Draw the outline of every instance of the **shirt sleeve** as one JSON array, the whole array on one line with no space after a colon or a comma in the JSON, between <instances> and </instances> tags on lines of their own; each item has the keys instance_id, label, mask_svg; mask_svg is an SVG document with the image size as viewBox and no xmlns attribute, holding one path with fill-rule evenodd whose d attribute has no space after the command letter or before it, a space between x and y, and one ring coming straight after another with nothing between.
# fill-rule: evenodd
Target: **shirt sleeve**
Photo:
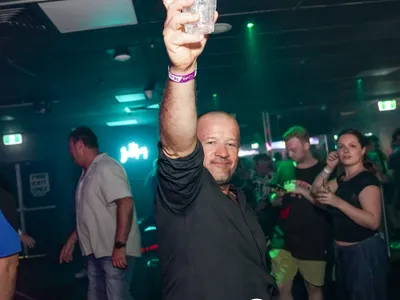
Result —
<instances>
[{"instance_id":1,"label":"shirt sleeve","mask_svg":"<svg viewBox=\"0 0 400 300\"><path fill-rule=\"evenodd\" d=\"M131 189L128 180L127 175L125 171L121 166L116 163L107 163L100 166L99 175L99 183L101 192L104 198L105 198L106 204L110 204L116 201L116 200L128 197L132 197Z\"/></svg>"},{"instance_id":2,"label":"shirt sleeve","mask_svg":"<svg viewBox=\"0 0 400 300\"><path fill-rule=\"evenodd\" d=\"M16 230L12 227L7 219L3 214L1 210L0 211L0 258L1 258L13 255L19 253L21 250L21 242L18 234Z\"/></svg>"},{"instance_id":3,"label":"shirt sleeve","mask_svg":"<svg viewBox=\"0 0 400 300\"><path fill-rule=\"evenodd\" d=\"M356 185L355 185L357 197L366 187L371 186L375 186L379 187L381 186L380 182L376 176L369 172L364 172L360 177Z\"/></svg>"},{"instance_id":4,"label":"shirt sleeve","mask_svg":"<svg viewBox=\"0 0 400 300\"><path fill-rule=\"evenodd\" d=\"M18 215L16 201L12 193L0 189L0 210L2 211L3 215L10 225L17 231L19 226L19 217Z\"/></svg>"},{"instance_id":5,"label":"shirt sleeve","mask_svg":"<svg viewBox=\"0 0 400 300\"><path fill-rule=\"evenodd\" d=\"M197 141L196 147L193 153L192 153L186 157L177 159L171 159L164 154L161 143L159 143L158 176L158 190L157 197L162 201L172 210L177 211L181 211L196 199L201 189L204 169L203 163L204 157L203 149L201 143Z\"/></svg>"}]
</instances>

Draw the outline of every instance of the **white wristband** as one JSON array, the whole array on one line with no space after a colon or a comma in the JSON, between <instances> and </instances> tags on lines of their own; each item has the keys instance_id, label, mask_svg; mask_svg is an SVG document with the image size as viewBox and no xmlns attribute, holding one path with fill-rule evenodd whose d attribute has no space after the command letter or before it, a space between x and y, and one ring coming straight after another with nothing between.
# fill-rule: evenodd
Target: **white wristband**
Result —
<instances>
[{"instance_id":1,"label":"white wristband","mask_svg":"<svg viewBox=\"0 0 400 300\"><path fill-rule=\"evenodd\" d=\"M329 175L333 172L328 168L326 166L323 170L323 172Z\"/></svg>"}]
</instances>

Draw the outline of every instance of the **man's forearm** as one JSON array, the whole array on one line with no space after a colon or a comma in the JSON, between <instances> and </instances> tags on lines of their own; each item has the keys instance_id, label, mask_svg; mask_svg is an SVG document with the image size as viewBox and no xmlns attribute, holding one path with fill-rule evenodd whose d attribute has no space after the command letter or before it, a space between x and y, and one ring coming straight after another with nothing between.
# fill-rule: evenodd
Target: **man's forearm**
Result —
<instances>
[{"instance_id":1,"label":"man's forearm","mask_svg":"<svg viewBox=\"0 0 400 300\"><path fill-rule=\"evenodd\" d=\"M195 99L195 82L193 80L186 83L177 83L170 81L167 82L163 100L161 104L159 121L160 125L160 132L161 142L164 149L170 157L182 157L192 153L196 145L197 123L197 115Z\"/></svg>"},{"instance_id":2,"label":"man's forearm","mask_svg":"<svg viewBox=\"0 0 400 300\"><path fill-rule=\"evenodd\" d=\"M116 242L121 242L125 243L127 241L128 237L131 227L133 216L133 211L134 207L132 198L128 197L126 198L120 199L116 201L117 207L117 229L115 239Z\"/></svg>"}]
</instances>

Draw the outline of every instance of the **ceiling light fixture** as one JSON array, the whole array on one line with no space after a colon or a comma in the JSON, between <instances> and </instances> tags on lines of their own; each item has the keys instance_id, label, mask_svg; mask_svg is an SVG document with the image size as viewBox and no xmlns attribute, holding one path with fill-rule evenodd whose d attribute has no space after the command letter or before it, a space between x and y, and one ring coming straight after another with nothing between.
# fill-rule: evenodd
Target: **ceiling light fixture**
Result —
<instances>
[{"instance_id":1,"label":"ceiling light fixture","mask_svg":"<svg viewBox=\"0 0 400 300\"><path fill-rule=\"evenodd\" d=\"M5 115L4 116L0 116L0 121L13 121L15 118L11 116Z\"/></svg>"},{"instance_id":2,"label":"ceiling light fixture","mask_svg":"<svg viewBox=\"0 0 400 300\"><path fill-rule=\"evenodd\" d=\"M133 119L130 120L118 121L111 122L107 122L106 125L110 127L123 126L134 125L138 124L137 120Z\"/></svg>"},{"instance_id":3,"label":"ceiling light fixture","mask_svg":"<svg viewBox=\"0 0 400 300\"><path fill-rule=\"evenodd\" d=\"M153 109L157 110L161 107L160 106L157 102L156 104L152 104L147 106L146 108L149 109Z\"/></svg>"},{"instance_id":4,"label":"ceiling light fixture","mask_svg":"<svg viewBox=\"0 0 400 300\"><path fill-rule=\"evenodd\" d=\"M130 53L128 49L116 49L114 53L113 58L116 61L121 62L125 62L131 59L131 57Z\"/></svg>"},{"instance_id":5,"label":"ceiling light fixture","mask_svg":"<svg viewBox=\"0 0 400 300\"><path fill-rule=\"evenodd\" d=\"M215 35L225 33L231 30L233 26L227 23L217 23L218 24L215 24L214 31L215 32L211 33Z\"/></svg>"},{"instance_id":6,"label":"ceiling light fixture","mask_svg":"<svg viewBox=\"0 0 400 300\"><path fill-rule=\"evenodd\" d=\"M134 94L130 94L116 95L115 98L116 98L118 102L122 103L138 101L142 101L147 99L145 94L143 93L138 93Z\"/></svg>"}]
</instances>

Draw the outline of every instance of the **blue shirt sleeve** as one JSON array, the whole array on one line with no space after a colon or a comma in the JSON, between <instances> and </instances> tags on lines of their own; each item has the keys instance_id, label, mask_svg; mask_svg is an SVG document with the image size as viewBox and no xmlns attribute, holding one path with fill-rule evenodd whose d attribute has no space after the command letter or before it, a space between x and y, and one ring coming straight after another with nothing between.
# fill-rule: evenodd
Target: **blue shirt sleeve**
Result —
<instances>
[{"instance_id":1,"label":"blue shirt sleeve","mask_svg":"<svg viewBox=\"0 0 400 300\"><path fill-rule=\"evenodd\" d=\"M9 222L3 214L1 210L0 211L0 258L1 258L13 255L19 253L21 250L21 242L18 234L16 230L11 226Z\"/></svg>"}]
</instances>

